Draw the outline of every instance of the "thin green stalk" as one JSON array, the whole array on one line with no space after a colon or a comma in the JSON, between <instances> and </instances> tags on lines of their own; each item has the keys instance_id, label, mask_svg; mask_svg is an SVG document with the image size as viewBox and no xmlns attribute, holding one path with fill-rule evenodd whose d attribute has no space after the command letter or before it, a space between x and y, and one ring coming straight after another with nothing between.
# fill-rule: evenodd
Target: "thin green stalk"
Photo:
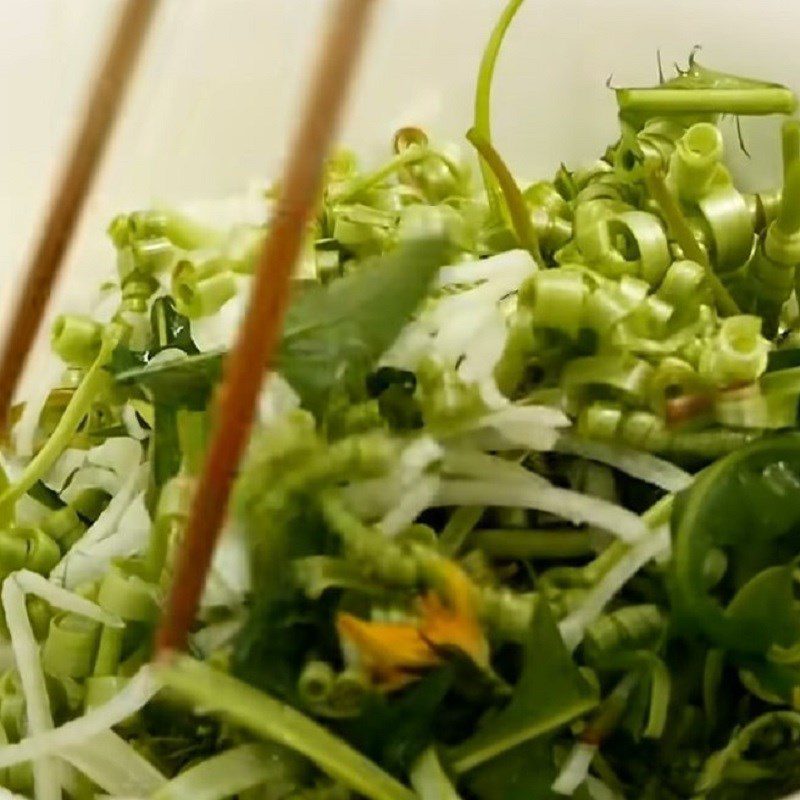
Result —
<instances>
[{"instance_id":1,"label":"thin green stalk","mask_svg":"<svg viewBox=\"0 0 800 800\"><path fill-rule=\"evenodd\" d=\"M415 145L407 148L375 171L360 177L350 182L342 192L334 195L335 202L350 202L369 189L375 186L393 173L405 167L419 162L429 157L439 158L453 174L457 176L458 168L452 161L442 154L420 145Z\"/></svg>"},{"instance_id":2,"label":"thin green stalk","mask_svg":"<svg viewBox=\"0 0 800 800\"><path fill-rule=\"evenodd\" d=\"M474 128L487 142L491 142L491 89L497 58L507 31L513 19L524 0L510 0L500 17L489 39L480 64L476 87L475 102ZM499 199L499 188L493 173L486 162L482 160L480 166L490 208L494 216L501 216L501 205Z\"/></svg>"},{"instance_id":3,"label":"thin green stalk","mask_svg":"<svg viewBox=\"0 0 800 800\"><path fill-rule=\"evenodd\" d=\"M483 506L460 506L453 512L441 533L439 540L439 549L447 555L454 555L458 553L471 532L480 520L485 510Z\"/></svg>"},{"instance_id":4,"label":"thin green stalk","mask_svg":"<svg viewBox=\"0 0 800 800\"><path fill-rule=\"evenodd\" d=\"M516 559L567 559L589 555L594 552L592 547L593 531L588 529L565 528L555 529L482 529L474 531L470 538L470 544L492 557Z\"/></svg>"},{"instance_id":5,"label":"thin green stalk","mask_svg":"<svg viewBox=\"0 0 800 800\"><path fill-rule=\"evenodd\" d=\"M521 246L529 252L540 267L545 267L541 254L537 235L529 212L523 196L510 171L499 154L490 143L475 127L467 132L466 137L479 153L494 175L502 191L514 230Z\"/></svg>"},{"instance_id":6,"label":"thin green stalk","mask_svg":"<svg viewBox=\"0 0 800 800\"><path fill-rule=\"evenodd\" d=\"M797 107L797 99L792 91L783 87L763 87L755 89L672 89L660 88L626 88L615 90L619 109L622 114L640 114L646 116L697 114L727 114L743 116L750 115L793 114Z\"/></svg>"},{"instance_id":7,"label":"thin green stalk","mask_svg":"<svg viewBox=\"0 0 800 800\"><path fill-rule=\"evenodd\" d=\"M416 800L415 794L343 741L312 720L291 707L248 685L189 657L182 656L163 668L161 674L166 686L205 713L217 713L261 738L281 744L307 757L326 773L346 784L356 792L372 800Z\"/></svg>"},{"instance_id":8,"label":"thin green stalk","mask_svg":"<svg viewBox=\"0 0 800 800\"><path fill-rule=\"evenodd\" d=\"M782 127L782 161L784 169L784 176L791 165L800 160L800 121L794 119L786 121Z\"/></svg>"},{"instance_id":9,"label":"thin green stalk","mask_svg":"<svg viewBox=\"0 0 800 800\"><path fill-rule=\"evenodd\" d=\"M104 370L117 343L118 337L112 333L104 337L100 352L76 390L49 439L29 463L16 483L8 486L0 495L0 517L4 516L10 507L36 483L53 465L67 446L90 408L92 403L108 377Z\"/></svg>"},{"instance_id":10,"label":"thin green stalk","mask_svg":"<svg viewBox=\"0 0 800 800\"><path fill-rule=\"evenodd\" d=\"M703 266L708 281L711 287L718 310L725 316L732 316L741 313L735 301L714 272L706 254L697 241L677 201L668 188L661 170L650 168L645 171L645 181L650 195L660 208L670 233L682 249L685 257Z\"/></svg>"}]
</instances>

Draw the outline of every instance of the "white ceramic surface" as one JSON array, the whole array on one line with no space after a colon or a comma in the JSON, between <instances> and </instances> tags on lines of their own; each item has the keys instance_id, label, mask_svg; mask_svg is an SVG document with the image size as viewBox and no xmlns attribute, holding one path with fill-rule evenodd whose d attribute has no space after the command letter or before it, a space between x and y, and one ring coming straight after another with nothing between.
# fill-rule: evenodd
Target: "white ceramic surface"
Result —
<instances>
[{"instance_id":1,"label":"white ceramic surface","mask_svg":"<svg viewBox=\"0 0 800 800\"><path fill-rule=\"evenodd\" d=\"M172 201L234 193L253 177L274 173L283 153L297 94L327 0L166 0L71 254L60 302L74 305L109 253L102 235L107 219L117 210L146 204L154 198ZM604 0L532 0L522 8L502 54L496 78L495 133L499 149L523 178L549 174L561 159L572 165L595 156L615 134L614 100L603 84L612 72L617 82L651 83L655 78L655 52L660 47L665 64L684 59L692 44L703 43L705 60L721 68L767 76L800 88L800 49L796 45L800 4L783 0ZM0 12L0 326L6 314L22 261L41 216L96 54L119 0L2 0ZM376 23L341 139L373 157L385 150L392 130L401 123L420 123L439 136L460 137L468 126L475 71L483 45L502 0L380 0ZM735 159L754 185L771 182L778 173L774 123L744 122L745 133L756 156L752 164Z\"/></svg>"},{"instance_id":2,"label":"white ceramic surface","mask_svg":"<svg viewBox=\"0 0 800 800\"><path fill-rule=\"evenodd\" d=\"M254 177L270 175L279 164L292 123L296 97L327 0L166 0L73 248L57 304L79 305L111 256L102 234L109 216L119 209L145 205L154 198L175 201L235 193ZM494 132L499 149L522 178L549 175L560 160L575 165L598 154L615 135L614 103L603 82L611 73L618 83L652 83L656 75L656 51L660 48L665 65L684 58L693 44L704 44L703 60L716 67L783 81L800 91L800 2L788 0L529 0L511 30L496 73ZM46 205L48 193L75 118L91 68L119 0L1 0L0 5L0 329L6 315L25 253ZM376 23L341 138L373 158L386 150L391 132L401 124L421 124L440 137L459 138L468 126L477 59L503 0L380 0ZM743 129L754 156L752 163L734 153L735 168L754 188L775 182L779 170L775 121L744 122Z\"/></svg>"}]
</instances>

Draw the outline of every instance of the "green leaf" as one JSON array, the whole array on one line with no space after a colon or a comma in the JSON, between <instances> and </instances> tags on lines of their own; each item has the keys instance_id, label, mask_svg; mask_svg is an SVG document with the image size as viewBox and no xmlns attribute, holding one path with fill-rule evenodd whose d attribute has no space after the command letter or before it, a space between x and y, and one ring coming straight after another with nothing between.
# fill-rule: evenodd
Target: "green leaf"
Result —
<instances>
[{"instance_id":1,"label":"green leaf","mask_svg":"<svg viewBox=\"0 0 800 800\"><path fill-rule=\"evenodd\" d=\"M436 270L447 261L448 247L443 238L414 240L385 256L364 262L356 271L325 286L315 286L305 290L293 302L288 313L277 368L301 397L305 407L317 412L323 409L330 392L340 382L361 388L370 368L397 336L427 292ZM198 409L205 407L214 384L221 379L224 352L215 351L168 362L123 369L116 374L116 381L124 385L138 384L163 401Z\"/></svg>"},{"instance_id":2,"label":"green leaf","mask_svg":"<svg viewBox=\"0 0 800 800\"><path fill-rule=\"evenodd\" d=\"M595 691L584 678L573 661L562 640L547 603L537 602L533 616L530 633L525 651L522 673L509 704L501 711L487 720L470 739L454 748L451 753L451 761L457 773L466 772L527 741L554 730L581 715L596 705L598 701Z\"/></svg>"},{"instance_id":3,"label":"green leaf","mask_svg":"<svg viewBox=\"0 0 800 800\"><path fill-rule=\"evenodd\" d=\"M189 319L177 312L173 298L168 296L159 298L154 302L151 314L151 347L144 352L134 351L122 346L115 348L109 368L120 385L138 385L149 390L156 404L175 408L185 406L199 411L206 406L212 385L221 377L221 354L200 354L191 336ZM182 351L186 356L175 361L149 363L154 356L166 349Z\"/></svg>"},{"instance_id":4,"label":"green leaf","mask_svg":"<svg viewBox=\"0 0 800 800\"><path fill-rule=\"evenodd\" d=\"M343 726L343 733L353 745L394 774L401 776L406 775L412 764L431 743L434 737L433 730L441 704L452 685L454 676L451 668L445 667L432 672L398 697L390 698L378 695L369 697L361 714Z\"/></svg>"},{"instance_id":5,"label":"green leaf","mask_svg":"<svg viewBox=\"0 0 800 800\"><path fill-rule=\"evenodd\" d=\"M552 754L552 742L550 737L542 737L535 740L526 742L475 769L468 777L468 785L472 793L480 800L559 800L564 797L552 791L551 787L557 776L558 771L555 766ZM586 795L584 787L580 787L573 797L582 800Z\"/></svg>"},{"instance_id":6,"label":"green leaf","mask_svg":"<svg viewBox=\"0 0 800 800\"><path fill-rule=\"evenodd\" d=\"M757 574L740 589L726 609L726 615L746 629L760 630L762 637L767 644L775 644L786 647L797 641L800 636L800 621L793 586L794 582L792 566L787 565L768 568Z\"/></svg>"},{"instance_id":7,"label":"green leaf","mask_svg":"<svg viewBox=\"0 0 800 800\"><path fill-rule=\"evenodd\" d=\"M672 524L675 538L674 556L672 564L672 601L677 617L686 620L719 647L741 653L764 653L771 644L788 645L787 637L800 635L800 622L789 580L784 572L770 568L787 566L796 557L800 527L800 434L787 433L750 444L718 461L702 473L676 503ZM728 558L729 567L724 579L713 593L706 583L705 566L709 553L722 549ZM767 572L756 581L762 570Z\"/></svg>"},{"instance_id":8,"label":"green leaf","mask_svg":"<svg viewBox=\"0 0 800 800\"><path fill-rule=\"evenodd\" d=\"M357 270L325 286L315 286L303 292L289 309L277 368L300 396L305 407L317 412L323 407L332 388L344 379L346 385L362 387L370 368L401 331L427 292L436 270L447 260L448 248L444 239L422 239L409 242L386 256L365 262Z\"/></svg>"},{"instance_id":9,"label":"green leaf","mask_svg":"<svg viewBox=\"0 0 800 800\"><path fill-rule=\"evenodd\" d=\"M138 385L148 390L163 402L169 402L176 406L184 406L199 410L206 406L212 388L221 379L224 353L217 350L196 355L125 370L116 374L116 381L123 385Z\"/></svg>"}]
</instances>

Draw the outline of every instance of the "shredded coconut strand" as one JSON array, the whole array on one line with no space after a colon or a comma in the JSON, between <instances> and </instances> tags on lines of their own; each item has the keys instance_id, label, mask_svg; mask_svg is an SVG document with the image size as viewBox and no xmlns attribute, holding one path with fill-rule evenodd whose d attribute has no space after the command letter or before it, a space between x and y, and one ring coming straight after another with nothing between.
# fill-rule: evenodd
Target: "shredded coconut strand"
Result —
<instances>
[{"instance_id":1,"label":"shredded coconut strand","mask_svg":"<svg viewBox=\"0 0 800 800\"><path fill-rule=\"evenodd\" d=\"M61 749L82 744L125 720L145 706L159 692L160 684L151 666L145 666L134 676L121 692L104 704L75 719L55 728L51 728L27 737L20 742L0 747L0 769L57 754ZM37 669L41 673L36 657Z\"/></svg>"},{"instance_id":2,"label":"shredded coconut strand","mask_svg":"<svg viewBox=\"0 0 800 800\"><path fill-rule=\"evenodd\" d=\"M608 572L589 593L580 606L558 624L563 639L568 648L572 651L580 644L588 626L599 617L606 605L641 568L652 559L668 551L670 547L669 525L663 525L635 544Z\"/></svg>"}]
</instances>

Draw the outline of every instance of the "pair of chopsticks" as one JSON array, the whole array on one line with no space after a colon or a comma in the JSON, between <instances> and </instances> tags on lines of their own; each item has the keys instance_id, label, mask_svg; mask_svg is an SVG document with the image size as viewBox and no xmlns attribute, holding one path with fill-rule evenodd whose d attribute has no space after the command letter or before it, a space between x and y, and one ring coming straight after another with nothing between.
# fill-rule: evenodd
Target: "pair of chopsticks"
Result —
<instances>
[{"instance_id":1,"label":"pair of chopsticks","mask_svg":"<svg viewBox=\"0 0 800 800\"><path fill-rule=\"evenodd\" d=\"M156 641L156 657L163 657L186 646L220 529L225 519L232 484L251 429L264 372L273 362L289 300L290 278L319 194L325 160L332 141L365 35L367 22L374 0L337 0L318 58L309 91L281 181L282 191L258 265L246 314L226 364L212 440L195 493L171 591ZM5 429L13 394L38 331L51 292L118 111L158 0L127 0L105 59L95 83L80 131L30 265L7 340L0 354L0 431Z\"/></svg>"}]
</instances>

